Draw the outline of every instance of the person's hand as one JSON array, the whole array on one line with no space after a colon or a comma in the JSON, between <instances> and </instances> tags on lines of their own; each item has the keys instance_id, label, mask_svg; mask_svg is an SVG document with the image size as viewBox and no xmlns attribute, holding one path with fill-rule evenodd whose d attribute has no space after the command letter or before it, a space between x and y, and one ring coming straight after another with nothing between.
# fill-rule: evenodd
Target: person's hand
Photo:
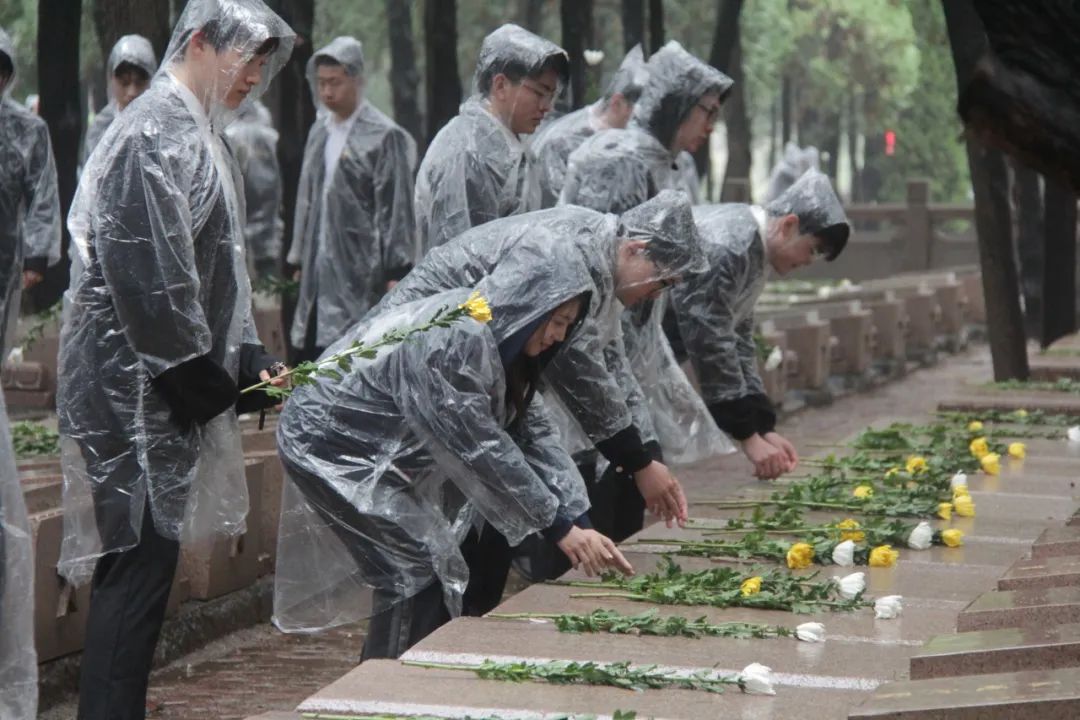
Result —
<instances>
[{"instance_id":1,"label":"person's hand","mask_svg":"<svg viewBox=\"0 0 1080 720\"><path fill-rule=\"evenodd\" d=\"M688 518L687 502L679 482L665 464L654 461L634 474L634 480L645 501L646 506L651 513L663 518L670 529L677 521L680 527L684 526Z\"/></svg>"},{"instance_id":2,"label":"person's hand","mask_svg":"<svg viewBox=\"0 0 1080 720\"><path fill-rule=\"evenodd\" d=\"M298 268L293 272L292 278L294 281L299 282L301 278L301 270L302 269Z\"/></svg>"},{"instance_id":3,"label":"person's hand","mask_svg":"<svg viewBox=\"0 0 1080 720\"><path fill-rule=\"evenodd\" d=\"M634 572L633 568L609 538L592 529L584 529L574 526L557 544L560 549L568 558L575 569L580 569L590 577L601 574L610 568L631 576Z\"/></svg>"},{"instance_id":4,"label":"person's hand","mask_svg":"<svg viewBox=\"0 0 1080 720\"><path fill-rule=\"evenodd\" d=\"M44 277L41 273L31 270L23 270L23 289L27 290L32 288L43 281Z\"/></svg>"},{"instance_id":5,"label":"person's hand","mask_svg":"<svg viewBox=\"0 0 1080 720\"><path fill-rule=\"evenodd\" d=\"M270 385L276 387L286 387L290 382L289 377L280 377L290 369L283 363L276 363L271 368L260 371L259 378L261 382L270 381ZM273 408L278 411L283 407L280 403Z\"/></svg>"},{"instance_id":6,"label":"person's hand","mask_svg":"<svg viewBox=\"0 0 1080 720\"><path fill-rule=\"evenodd\" d=\"M799 462L798 454L793 444L781 435L775 432L769 432L763 436L764 440L782 451L787 461L787 466L784 471L785 473L793 471Z\"/></svg>"},{"instance_id":7,"label":"person's hand","mask_svg":"<svg viewBox=\"0 0 1080 720\"><path fill-rule=\"evenodd\" d=\"M386 284L386 292L389 292L398 284L399 280L389 280Z\"/></svg>"},{"instance_id":8,"label":"person's hand","mask_svg":"<svg viewBox=\"0 0 1080 720\"><path fill-rule=\"evenodd\" d=\"M743 450L747 457L754 464L754 475L760 479L774 479L785 472L788 464L784 451L768 442L759 435L755 434L743 441Z\"/></svg>"}]
</instances>

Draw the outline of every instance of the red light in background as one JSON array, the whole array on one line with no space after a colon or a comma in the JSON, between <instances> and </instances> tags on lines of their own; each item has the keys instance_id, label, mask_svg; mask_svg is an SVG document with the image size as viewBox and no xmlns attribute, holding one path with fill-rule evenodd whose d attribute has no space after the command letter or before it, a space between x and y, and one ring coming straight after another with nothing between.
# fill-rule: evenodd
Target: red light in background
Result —
<instances>
[{"instance_id":1,"label":"red light in background","mask_svg":"<svg viewBox=\"0 0 1080 720\"><path fill-rule=\"evenodd\" d=\"M884 134L885 146L885 156L891 156L895 155L896 147L896 133L892 130L886 130Z\"/></svg>"}]
</instances>

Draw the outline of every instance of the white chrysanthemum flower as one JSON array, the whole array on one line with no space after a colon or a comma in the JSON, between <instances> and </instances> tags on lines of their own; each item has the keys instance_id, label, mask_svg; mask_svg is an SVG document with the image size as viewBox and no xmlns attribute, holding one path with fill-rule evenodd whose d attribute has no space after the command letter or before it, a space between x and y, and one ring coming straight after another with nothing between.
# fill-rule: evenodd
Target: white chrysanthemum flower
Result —
<instances>
[{"instance_id":1,"label":"white chrysanthemum flower","mask_svg":"<svg viewBox=\"0 0 1080 720\"><path fill-rule=\"evenodd\" d=\"M783 352L779 346L773 346L764 364L764 369L768 371L774 370L780 366L783 360Z\"/></svg>"},{"instance_id":2,"label":"white chrysanthemum flower","mask_svg":"<svg viewBox=\"0 0 1080 720\"><path fill-rule=\"evenodd\" d=\"M963 471L959 471L950 479L950 489L954 489L961 486L967 487L968 483L968 477Z\"/></svg>"},{"instance_id":3,"label":"white chrysanthemum flower","mask_svg":"<svg viewBox=\"0 0 1080 720\"><path fill-rule=\"evenodd\" d=\"M806 622L797 626L795 631L797 639L806 642L817 643L825 641L825 626L819 622Z\"/></svg>"},{"instance_id":4,"label":"white chrysanthemum flower","mask_svg":"<svg viewBox=\"0 0 1080 720\"><path fill-rule=\"evenodd\" d=\"M775 695L774 681L771 668L758 663L752 663L743 669L740 675L743 682L743 691L748 694Z\"/></svg>"},{"instance_id":5,"label":"white chrysanthemum flower","mask_svg":"<svg viewBox=\"0 0 1080 720\"><path fill-rule=\"evenodd\" d=\"M901 615L902 609L902 596L896 595L891 595L878 598L875 603L874 607L876 619L893 619Z\"/></svg>"},{"instance_id":6,"label":"white chrysanthemum flower","mask_svg":"<svg viewBox=\"0 0 1080 720\"><path fill-rule=\"evenodd\" d=\"M586 49L583 54L586 64L590 66L595 66L601 63L604 59L605 55L602 50Z\"/></svg>"},{"instance_id":7,"label":"white chrysanthemum flower","mask_svg":"<svg viewBox=\"0 0 1080 720\"><path fill-rule=\"evenodd\" d=\"M909 548L916 550L926 550L931 546L933 537L933 530L928 522L922 521L912 530L907 539L907 544Z\"/></svg>"},{"instance_id":8,"label":"white chrysanthemum flower","mask_svg":"<svg viewBox=\"0 0 1080 720\"><path fill-rule=\"evenodd\" d=\"M833 580L838 585L841 596L846 599L852 599L865 590L865 574L862 572L855 572L841 578Z\"/></svg>"},{"instance_id":9,"label":"white chrysanthemum flower","mask_svg":"<svg viewBox=\"0 0 1080 720\"><path fill-rule=\"evenodd\" d=\"M854 557L855 543L851 540L846 540L837 544L832 551L832 560L834 564L843 567L849 567L854 565Z\"/></svg>"},{"instance_id":10,"label":"white chrysanthemum flower","mask_svg":"<svg viewBox=\"0 0 1080 720\"><path fill-rule=\"evenodd\" d=\"M1080 442L1080 426L1073 426L1067 429L1067 439L1071 442Z\"/></svg>"}]
</instances>

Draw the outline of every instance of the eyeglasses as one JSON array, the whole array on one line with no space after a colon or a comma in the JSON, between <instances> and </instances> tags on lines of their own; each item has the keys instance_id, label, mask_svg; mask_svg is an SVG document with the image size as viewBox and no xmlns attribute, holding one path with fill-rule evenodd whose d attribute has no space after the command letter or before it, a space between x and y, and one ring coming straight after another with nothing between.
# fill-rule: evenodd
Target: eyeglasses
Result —
<instances>
[{"instance_id":1,"label":"eyeglasses","mask_svg":"<svg viewBox=\"0 0 1080 720\"><path fill-rule=\"evenodd\" d=\"M548 89L537 87L535 87L526 80L522 80L521 84L535 94L541 101L550 103L555 97L557 91L553 89Z\"/></svg>"},{"instance_id":2,"label":"eyeglasses","mask_svg":"<svg viewBox=\"0 0 1080 720\"><path fill-rule=\"evenodd\" d=\"M721 109L721 104L712 105L708 105L698 102L697 107L705 111L707 120L710 124L714 123L718 120Z\"/></svg>"}]
</instances>

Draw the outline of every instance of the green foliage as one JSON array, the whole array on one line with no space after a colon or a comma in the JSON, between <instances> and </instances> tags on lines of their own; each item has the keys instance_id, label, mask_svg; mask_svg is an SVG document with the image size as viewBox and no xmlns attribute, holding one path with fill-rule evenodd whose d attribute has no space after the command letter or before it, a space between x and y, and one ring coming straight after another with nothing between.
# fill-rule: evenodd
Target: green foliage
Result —
<instances>
[{"instance_id":1,"label":"green foliage","mask_svg":"<svg viewBox=\"0 0 1080 720\"><path fill-rule=\"evenodd\" d=\"M1073 393L1080 394L1080 381L1065 377L1052 381L1012 380L1001 381L989 383L989 387L1002 390L1025 391L1047 391Z\"/></svg>"},{"instance_id":2,"label":"green foliage","mask_svg":"<svg viewBox=\"0 0 1080 720\"><path fill-rule=\"evenodd\" d=\"M253 292L272 297L287 299L296 297L299 290L300 281L285 278L275 275L267 275L262 277L252 285Z\"/></svg>"},{"instance_id":3,"label":"green foliage","mask_svg":"<svg viewBox=\"0 0 1080 720\"><path fill-rule=\"evenodd\" d=\"M27 421L12 422L11 429L12 444L16 457L52 456L59 455L59 437L58 433L38 423Z\"/></svg>"},{"instance_id":4,"label":"green foliage","mask_svg":"<svg viewBox=\"0 0 1080 720\"><path fill-rule=\"evenodd\" d=\"M47 327L57 322L60 318L62 311L62 300L45 309L29 317L30 323L21 341L21 346L24 351L28 351L42 338Z\"/></svg>"},{"instance_id":5,"label":"green foliage","mask_svg":"<svg viewBox=\"0 0 1080 720\"><path fill-rule=\"evenodd\" d=\"M657 610L653 609L634 615L626 615L614 610L598 609L587 615L568 613L559 614L529 613L504 614L490 613L485 617L505 619L552 619L560 633L599 633L675 637L698 639L704 637L723 637L741 639L786 637L795 635L795 631L783 626L776 626L758 623L734 622L715 624L709 622L704 616L694 619L677 616L660 616Z\"/></svg>"}]
</instances>

